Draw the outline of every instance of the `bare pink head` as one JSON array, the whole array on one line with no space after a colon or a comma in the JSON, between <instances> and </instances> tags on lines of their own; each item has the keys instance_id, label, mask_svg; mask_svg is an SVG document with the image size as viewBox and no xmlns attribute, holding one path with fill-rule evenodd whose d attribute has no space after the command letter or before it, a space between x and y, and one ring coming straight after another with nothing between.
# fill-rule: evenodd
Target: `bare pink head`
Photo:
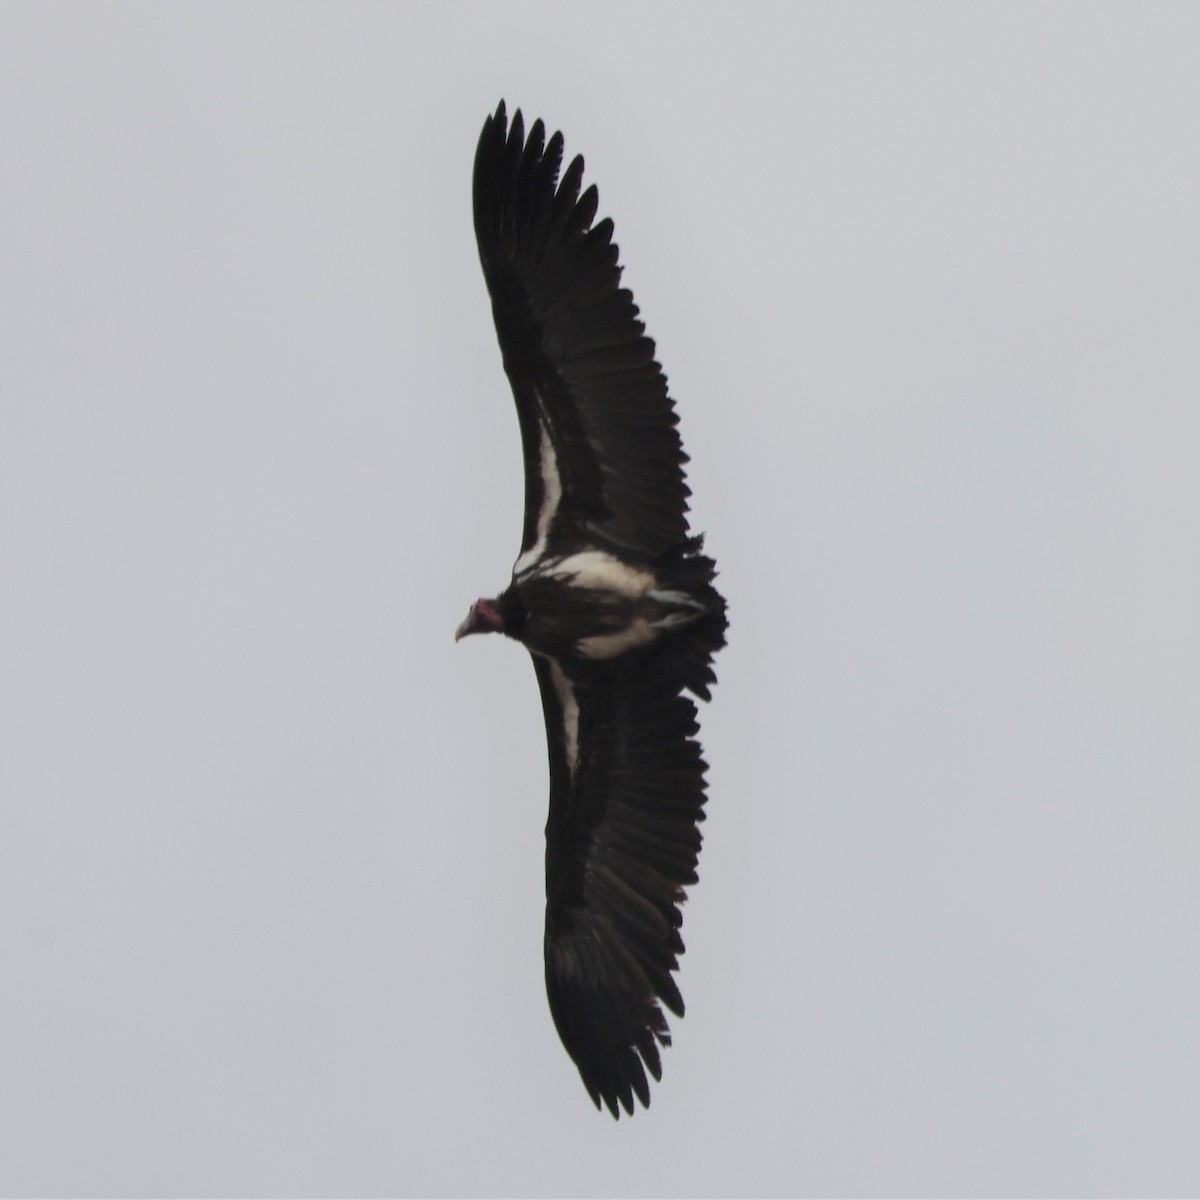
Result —
<instances>
[{"instance_id":1,"label":"bare pink head","mask_svg":"<svg viewBox=\"0 0 1200 1200\"><path fill-rule=\"evenodd\" d=\"M497 607L495 599L479 598L471 607L466 618L457 628L455 634L455 642L468 635L477 633L504 632L505 622Z\"/></svg>"}]
</instances>

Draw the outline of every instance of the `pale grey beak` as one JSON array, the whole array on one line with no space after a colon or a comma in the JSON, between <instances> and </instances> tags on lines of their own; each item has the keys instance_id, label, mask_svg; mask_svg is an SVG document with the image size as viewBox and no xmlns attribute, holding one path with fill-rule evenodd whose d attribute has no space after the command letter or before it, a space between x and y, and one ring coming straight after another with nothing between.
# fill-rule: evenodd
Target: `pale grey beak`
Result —
<instances>
[{"instance_id":1,"label":"pale grey beak","mask_svg":"<svg viewBox=\"0 0 1200 1200\"><path fill-rule=\"evenodd\" d=\"M495 609L495 602L481 597L472 606L467 616L455 631L455 641L457 642L467 635L478 633L504 631L504 620Z\"/></svg>"}]
</instances>

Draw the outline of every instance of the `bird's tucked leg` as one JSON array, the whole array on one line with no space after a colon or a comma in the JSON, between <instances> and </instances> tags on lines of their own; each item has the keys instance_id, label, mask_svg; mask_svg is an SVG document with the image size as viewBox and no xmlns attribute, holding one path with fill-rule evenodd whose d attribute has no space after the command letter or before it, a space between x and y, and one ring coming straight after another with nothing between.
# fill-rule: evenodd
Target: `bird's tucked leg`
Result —
<instances>
[{"instance_id":1,"label":"bird's tucked leg","mask_svg":"<svg viewBox=\"0 0 1200 1200\"><path fill-rule=\"evenodd\" d=\"M708 610L707 606L700 600L684 592L672 589L661 589L655 588L648 591L645 595L657 603L665 610L662 616L650 622L650 627L657 630L668 630L687 625L703 616Z\"/></svg>"}]
</instances>

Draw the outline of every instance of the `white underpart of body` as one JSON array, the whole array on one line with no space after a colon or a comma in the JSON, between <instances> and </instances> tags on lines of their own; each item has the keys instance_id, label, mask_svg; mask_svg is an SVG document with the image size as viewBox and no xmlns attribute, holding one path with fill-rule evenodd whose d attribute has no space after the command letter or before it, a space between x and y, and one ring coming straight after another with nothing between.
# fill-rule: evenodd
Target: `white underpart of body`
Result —
<instances>
[{"instance_id":1,"label":"white underpart of body","mask_svg":"<svg viewBox=\"0 0 1200 1200\"><path fill-rule=\"evenodd\" d=\"M513 567L513 574L517 575L528 569L539 559L545 550L550 526L562 498L562 483L553 444L545 417L541 412L539 403L539 431L540 435L539 466L542 483L542 497L536 525L536 535L534 543L519 556Z\"/></svg>"},{"instance_id":2,"label":"white underpart of body","mask_svg":"<svg viewBox=\"0 0 1200 1200\"><path fill-rule=\"evenodd\" d=\"M574 777L578 762L579 709L573 686L557 663L552 658L549 662L552 679L562 712L566 759L570 773Z\"/></svg>"},{"instance_id":3,"label":"white underpart of body","mask_svg":"<svg viewBox=\"0 0 1200 1200\"><path fill-rule=\"evenodd\" d=\"M585 657L591 659L609 659L651 642L658 636L657 632L644 617L637 617L627 628L611 634L597 635L580 639L577 644L579 652Z\"/></svg>"},{"instance_id":4,"label":"white underpart of body","mask_svg":"<svg viewBox=\"0 0 1200 1200\"><path fill-rule=\"evenodd\" d=\"M614 592L630 600L640 600L655 587L656 579L652 572L629 564L602 550L587 550L564 558L547 567L546 573L562 580L571 586ZM610 659L656 639L657 633L645 617L638 616L625 628L614 632L582 638L576 643L579 653L590 659Z\"/></svg>"}]
</instances>

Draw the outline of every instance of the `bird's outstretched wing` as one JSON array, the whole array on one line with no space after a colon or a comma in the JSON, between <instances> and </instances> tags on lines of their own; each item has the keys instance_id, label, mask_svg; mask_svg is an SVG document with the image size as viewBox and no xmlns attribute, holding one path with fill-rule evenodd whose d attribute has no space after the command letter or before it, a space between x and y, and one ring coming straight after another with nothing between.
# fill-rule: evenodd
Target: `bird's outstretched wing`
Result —
<instances>
[{"instance_id":1,"label":"bird's outstretched wing","mask_svg":"<svg viewBox=\"0 0 1200 1200\"><path fill-rule=\"evenodd\" d=\"M653 673L573 666L571 679L554 660L533 656L545 714L550 763L550 810L547 824L545 966L550 1007L558 1032L597 1108L603 1102L616 1117L619 1105L632 1114L635 1098L649 1105L647 1072L657 1080L661 1073L658 1047L671 1042L663 1007L682 1017L684 1005L672 975L684 946L679 933L685 886L695 882L705 790L705 765L696 739L696 708L674 685Z\"/></svg>"},{"instance_id":2,"label":"bird's outstretched wing","mask_svg":"<svg viewBox=\"0 0 1200 1200\"><path fill-rule=\"evenodd\" d=\"M580 193L584 160L576 156L559 181L564 139L556 132L547 143L540 119L526 135L520 111L508 125L503 101L483 129L475 158L473 196L476 235L505 368L512 385L520 423L526 475L526 510L518 570L565 541L600 538L623 550L652 557L679 546L687 536L687 488L676 414L651 340L646 336L630 291L620 286L621 271L610 219L594 222L599 197L594 186Z\"/></svg>"}]
</instances>

